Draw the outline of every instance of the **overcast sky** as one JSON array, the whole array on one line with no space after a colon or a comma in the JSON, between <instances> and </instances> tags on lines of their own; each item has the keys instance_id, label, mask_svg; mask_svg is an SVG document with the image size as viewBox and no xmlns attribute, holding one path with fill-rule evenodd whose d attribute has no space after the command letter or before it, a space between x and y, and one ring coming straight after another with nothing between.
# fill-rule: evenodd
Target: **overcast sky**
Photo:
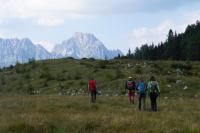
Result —
<instances>
[{"instance_id":1,"label":"overcast sky","mask_svg":"<svg viewBox=\"0 0 200 133\"><path fill-rule=\"evenodd\" d=\"M161 41L165 41L167 33L170 28L177 31L179 33L184 31L186 26L189 24L195 23L200 17L200 0L0 0L0 38L30 38L33 42L41 44L50 51L55 44L71 37L75 32L85 32L93 34L104 43L107 48L112 49L119 49L126 53L129 48L134 49L135 47L145 43L157 43Z\"/></svg>"}]
</instances>

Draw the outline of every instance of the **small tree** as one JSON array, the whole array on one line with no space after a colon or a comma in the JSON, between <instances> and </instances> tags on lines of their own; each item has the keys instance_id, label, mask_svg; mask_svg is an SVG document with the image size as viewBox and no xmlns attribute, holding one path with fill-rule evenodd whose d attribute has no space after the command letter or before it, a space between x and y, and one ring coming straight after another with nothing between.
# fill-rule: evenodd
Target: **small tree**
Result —
<instances>
[{"instance_id":1,"label":"small tree","mask_svg":"<svg viewBox=\"0 0 200 133\"><path fill-rule=\"evenodd\" d=\"M30 84L29 83L27 90L27 94L32 95L34 94L34 89L32 85Z\"/></svg>"}]
</instances>

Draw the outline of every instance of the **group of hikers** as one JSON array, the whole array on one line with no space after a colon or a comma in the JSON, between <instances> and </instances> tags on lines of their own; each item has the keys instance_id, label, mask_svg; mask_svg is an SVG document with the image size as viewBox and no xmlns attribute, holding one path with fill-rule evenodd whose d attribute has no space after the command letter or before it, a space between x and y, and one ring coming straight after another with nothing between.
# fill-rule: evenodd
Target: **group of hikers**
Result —
<instances>
[{"instance_id":1,"label":"group of hikers","mask_svg":"<svg viewBox=\"0 0 200 133\"><path fill-rule=\"evenodd\" d=\"M151 80L147 83L142 79L136 84L132 77L129 77L128 81L126 81L125 86L125 94L129 95L128 96L128 100L130 104L134 104L135 100L135 95L137 92L138 96L139 104L139 108L140 112L142 109L143 111L146 110L146 97L148 96L150 97L151 105L151 110L153 111L157 111L157 98L160 94L160 90L159 85L154 76L151 76L150 79ZM91 95L91 102L96 102L96 96L97 92L96 81L93 79L92 78L89 82L89 88Z\"/></svg>"}]
</instances>

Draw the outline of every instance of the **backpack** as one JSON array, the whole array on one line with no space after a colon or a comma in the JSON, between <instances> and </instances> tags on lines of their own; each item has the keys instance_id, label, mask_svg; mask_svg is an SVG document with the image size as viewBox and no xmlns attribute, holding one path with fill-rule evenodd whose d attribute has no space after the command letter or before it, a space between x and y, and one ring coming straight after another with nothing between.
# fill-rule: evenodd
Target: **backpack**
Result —
<instances>
[{"instance_id":1,"label":"backpack","mask_svg":"<svg viewBox=\"0 0 200 133\"><path fill-rule=\"evenodd\" d=\"M133 90L134 88L134 82L132 81L127 81L127 89L129 90Z\"/></svg>"},{"instance_id":2,"label":"backpack","mask_svg":"<svg viewBox=\"0 0 200 133\"><path fill-rule=\"evenodd\" d=\"M145 83L144 82L140 82L138 86L138 90L139 94L145 94L146 86L145 88Z\"/></svg>"},{"instance_id":3,"label":"backpack","mask_svg":"<svg viewBox=\"0 0 200 133\"><path fill-rule=\"evenodd\" d=\"M156 93L157 95L158 91L158 85L156 81L153 81L152 80L150 89L152 93Z\"/></svg>"}]
</instances>

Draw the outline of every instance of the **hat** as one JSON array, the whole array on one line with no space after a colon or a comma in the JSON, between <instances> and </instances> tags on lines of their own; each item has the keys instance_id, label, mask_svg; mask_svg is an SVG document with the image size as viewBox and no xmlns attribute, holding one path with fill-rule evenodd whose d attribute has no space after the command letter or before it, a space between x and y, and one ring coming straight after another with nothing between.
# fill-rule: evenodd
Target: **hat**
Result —
<instances>
[{"instance_id":1,"label":"hat","mask_svg":"<svg viewBox=\"0 0 200 133\"><path fill-rule=\"evenodd\" d=\"M132 79L131 75L129 78L130 79Z\"/></svg>"}]
</instances>

